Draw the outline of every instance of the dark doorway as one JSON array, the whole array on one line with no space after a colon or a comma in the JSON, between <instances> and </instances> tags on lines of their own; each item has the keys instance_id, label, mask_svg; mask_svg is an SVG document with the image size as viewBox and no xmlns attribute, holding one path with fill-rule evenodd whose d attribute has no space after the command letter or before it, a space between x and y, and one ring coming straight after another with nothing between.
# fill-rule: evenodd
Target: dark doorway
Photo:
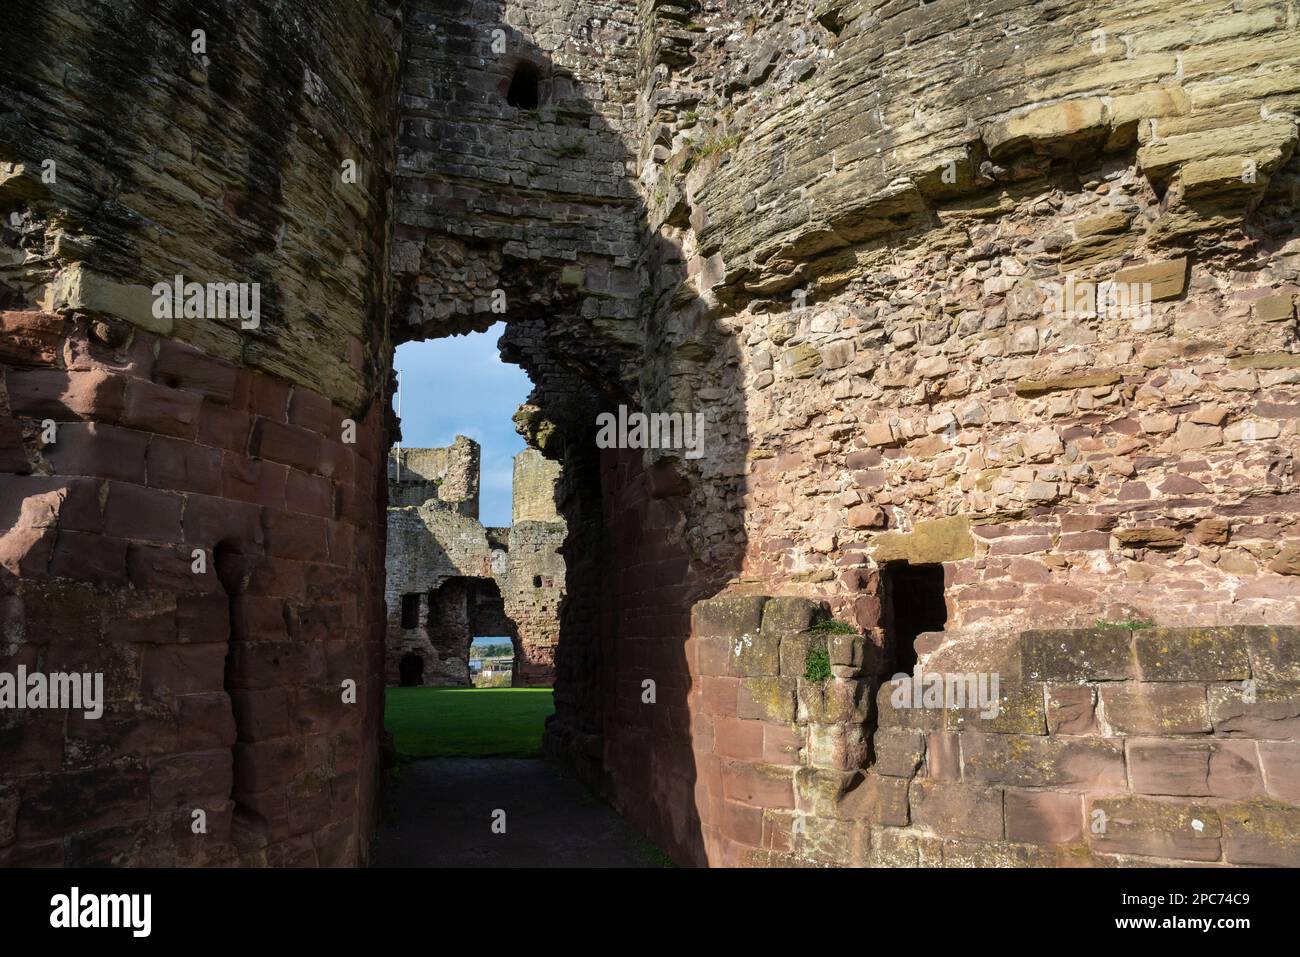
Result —
<instances>
[{"instance_id":1,"label":"dark doorway","mask_svg":"<svg viewBox=\"0 0 1300 957\"><path fill-rule=\"evenodd\" d=\"M507 94L507 104L520 109L536 109L540 102L540 76L538 70L531 64L526 62L520 64L512 77Z\"/></svg>"},{"instance_id":2,"label":"dark doorway","mask_svg":"<svg viewBox=\"0 0 1300 957\"><path fill-rule=\"evenodd\" d=\"M886 661L893 662L889 674L901 672L910 674L918 661L914 643L920 633L943 630L947 620L947 610L944 594L944 572L942 564L925 564L913 565L906 562L894 562L883 565L881 575L882 605L886 644Z\"/></svg>"},{"instance_id":3,"label":"dark doorway","mask_svg":"<svg viewBox=\"0 0 1300 957\"><path fill-rule=\"evenodd\" d=\"M413 654L407 654L399 661L399 683L401 687L416 687L423 685L423 678L424 662L421 656Z\"/></svg>"}]
</instances>

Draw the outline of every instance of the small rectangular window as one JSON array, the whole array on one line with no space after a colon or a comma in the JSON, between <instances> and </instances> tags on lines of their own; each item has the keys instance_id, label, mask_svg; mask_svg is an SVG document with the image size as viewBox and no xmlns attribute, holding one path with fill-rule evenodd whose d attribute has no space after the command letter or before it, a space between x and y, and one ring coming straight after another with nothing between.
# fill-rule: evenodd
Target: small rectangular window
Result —
<instances>
[{"instance_id":1,"label":"small rectangular window","mask_svg":"<svg viewBox=\"0 0 1300 957\"><path fill-rule=\"evenodd\" d=\"M412 629L419 626L420 594L407 594L402 596L401 617L401 626L405 629Z\"/></svg>"}]
</instances>

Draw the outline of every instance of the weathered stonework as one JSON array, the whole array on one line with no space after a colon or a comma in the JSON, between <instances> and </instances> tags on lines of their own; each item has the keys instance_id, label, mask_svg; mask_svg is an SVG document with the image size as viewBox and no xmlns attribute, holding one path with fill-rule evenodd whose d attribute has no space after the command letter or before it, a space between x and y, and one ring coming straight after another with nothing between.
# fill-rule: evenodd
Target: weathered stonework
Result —
<instances>
[{"instance_id":1,"label":"weathered stonework","mask_svg":"<svg viewBox=\"0 0 1300 957\"><path fill-rule=\"evenodd\" d=\"M0 723L4 803L0 864L179 864L352 865L365 862L372 825L382 713L382 467L388 440L383 408L390 349L385 320L388 187L394 129L395 21L360 3L275 11L226 5L68 2L8 10L0 36L4 106L0 137L0 354L4 383L0 393L0 600L5 610L0 669L103 672L107 701L98 721L57 710L3 712ZM189 280L262 283L260 327L241 331L238 319L156 318L150 287L179 273ZM360 183L341 186L338 165L345 156L360 160ZM207 29L208 55L191 53L191 29ZM206 817L206 832L195 833L195 811Z\"/></svg>"},{"instance_id":2,"label":"weathered stonework","mask_svg":"<svg viewBox=\"0 0 1300 957\"><path fill-rule=\"evenodd\" d=\"M1294 643L1285 630L1300 614L1300 508L1293 463L1300 434L1296 114L1300 52L1294 9L1282 0L973 5L952 0L712 0L536 2L332 2L302 14L217 3L22 4L0 30L0 308L0 457L4 662L103 660L116 696L93 748L30 716L4 726L0 862L363 861L382 703L381 537L392 343L508 324L500 349L536 383L518 428L560 472L553 500L567 530L547 751L579 771L677 860L695 863L1295 863ZM467 510L468 493L432 462L420 482L394 490L389 535L429 536L429 522L447 524L449 576L487 578L517 555ZM987 728L955 715L888 714L873 695L910 652L930 667L1005 668L1006 711ZM149 288L180 271L190 279L264 282L263 326L152 315ZM595 447L595 417L618 406L704 415L705 455ZM217 544L241 531L224 628L182 606L211 590L141 558ZM264 843L218 838L193 851L167 824L197 801L251 809L268 827ZM910 644L907 569L935 572L945 632ZM826 640L831 677L814 689L797 672L813 617L828 612L857 633ZM1078 290L1117 282L1139 308L1099 313ZM359 703L348 713L324 698L341 671L358 672ZM309 665L281 679L280 628ZM721 593L737 605L702 629L699 609ZM519 76L536 77L536 106L509 98ZM226 687L223 648L249 668ZM342 184L339 164L357 158L359 183ZM197 27L208 30L208 53L188 52ZM340 442L342 418L357 423L356 446ZM45 417L61 424L54 446L40 438ZM338 620L313 617L343 594Z\"/></svg>"},{"instance_id":3,"label":"weathered stonework","mask_svg":"<svg viewBox=\"0 0 1300 957\"><path fill-rule=\"evenodd\" d=\"M1295 786L1300 688L1276 663L1300 659L1300 630L1290 627L1048 629L1005 638L955 633L925 636L934 649L919 658L921 675L999 674L997 709L980 707L971 699L928 707L872 673L869 648L859 635L818 635L814 622L827 612L805 598L718 598L696 606L691 655L693 682L692 726L701 824L708 862L742 866L1102 866L1182 863L1293 866L1300 860L1300 791ZM817 640L828 642L832 676L815 682L804 676L808 647Z\"/></svg>"}]
</instances>

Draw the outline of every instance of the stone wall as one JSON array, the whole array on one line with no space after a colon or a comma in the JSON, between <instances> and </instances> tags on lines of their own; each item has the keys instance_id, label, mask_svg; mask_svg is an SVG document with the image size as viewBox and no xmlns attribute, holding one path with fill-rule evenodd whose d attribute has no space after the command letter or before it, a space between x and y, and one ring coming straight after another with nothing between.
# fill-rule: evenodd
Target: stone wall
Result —
<instances>
[{"instance_id":1,"label":"stone wall","mask_svg":"<svg viewBox=\"0 0 1300 957\"><path fill-rule=\"evenodd\" d=\"M555 490L559 477L560 467L558 462L545 458L537 449L526 449L514 457L512 481L512 524L527 522L554 522L559 519L555 501Z\"/></svg>"},{"instance_id":2,"label":"stone wall","mask_svg":"<svg viewBox=\"0 0 1300 957\"><path fill-rule=\"evenodd\" d=\"M390 350L385 324L389 168L396 122L392 109L397 63L395 22L368 2L337 2L302 11L257 4L94 3L62 0L10 10L0 37L0 209L5 225L0 234L0 602L4 609L0 670L103 673L105 712L96 720L63 710L6 710L0 718L0 865L354 865L365 862L373 819L382 705L382 482L387 433L383 404ZM180 273L186 281L260 283L261 324L248 330L235 318L158 317L151 289ZM358 162L358 182L341 181L343 160ZM192 52L196 29L206 32L206 53Z\"/></svg>"},{"instance_id":3,"label":"stone wall","mask_svg":"<svg viewBox=\"0 0 1300 957\"><path fill-rule=\"evenodd\" d=\"M998 675L1000 684L985 699L912 698L898 681L877 682L873 647L858 634L817 630L826 610L808 599L736 596L697 604L691 645L693 741L702 829L710 863L730 865L1037 866L1208 864L1295 866L1300 859L1300 784L1297 780L1300 629L1288 627L1038 629L996 638L947 633L924 636L917 678ZM809 680L809 650L825 648L828 677Z\"/></svg>"}]
</instances>

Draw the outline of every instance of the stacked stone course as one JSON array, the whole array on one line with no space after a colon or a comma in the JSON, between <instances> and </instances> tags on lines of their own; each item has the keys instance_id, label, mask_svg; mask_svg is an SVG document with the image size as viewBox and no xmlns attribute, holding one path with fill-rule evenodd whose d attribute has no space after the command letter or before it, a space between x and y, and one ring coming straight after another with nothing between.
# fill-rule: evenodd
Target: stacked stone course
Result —
<instances>
[{"instance_id":1,"label":"stacked stone course","mask_svg":"<svg viewBox=\"0 0 1300 957\"><path fill-rule=\"evenodd\" d=\"M943 632L922 636L921 674L1000 673L998 707L909 707L891 680L878 680L872 646L859 635L809 631L827 610L811 599L737 596L698 603L692 640L692 738L697 768L696 799L709 862L738 866L1073 866L1164 863L1293 866L1300 860L1300 791L1297 787L1300 631L1293 627L1031 629L1005 640ZM826 641L833 676L819 681L806 678L807 649L815 641Z\"/></svg>"}]
</instances>

